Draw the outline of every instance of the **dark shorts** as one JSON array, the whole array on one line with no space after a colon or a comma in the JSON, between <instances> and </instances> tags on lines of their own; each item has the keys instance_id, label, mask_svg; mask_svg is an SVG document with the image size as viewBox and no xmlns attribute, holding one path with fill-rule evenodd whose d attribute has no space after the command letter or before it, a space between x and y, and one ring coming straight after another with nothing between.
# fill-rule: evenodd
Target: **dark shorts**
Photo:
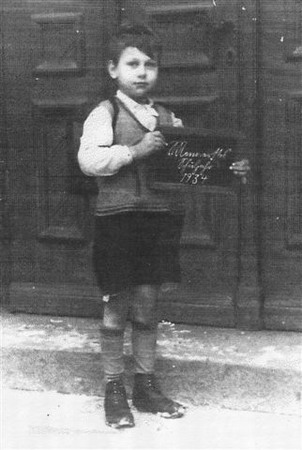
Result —
<instances>
[{"instance_id":1,"label":"dark shorts","mask_svg":"<svg viewBox=\"0 0 302 450\"><path fill-rule=\"evenodd\" d=\"M95 223L95 234L93 254L93 261L98 283L104 294L111 294L119 292L126 288L137 285L152 284L159 285L169 282L179 282L181 277L179 258L179 245L183 224L183 217L164 213L129 212L108 216L97 216Z\"/></svg>"}]
</instances>

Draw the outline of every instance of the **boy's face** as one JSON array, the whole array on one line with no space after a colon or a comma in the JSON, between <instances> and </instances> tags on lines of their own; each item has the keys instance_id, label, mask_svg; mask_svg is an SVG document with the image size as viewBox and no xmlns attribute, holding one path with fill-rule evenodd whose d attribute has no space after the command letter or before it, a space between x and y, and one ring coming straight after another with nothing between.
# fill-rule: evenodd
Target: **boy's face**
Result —
<instances>
[{"instance_id":1,"label":"boy's face","mask_svg":"<svg viewBox=\"0 0 302 450\"><path fill-rule=\"evenodd\" d=\"M157 61L151 58L135 47L127 47L122 53L116 66L111 60L109 63L108 68L110 76L117 81L120 90L127 95L137 101L141 101L145 99L156 83L158 75L158 66Z\"/></svg>"}]
</instances>

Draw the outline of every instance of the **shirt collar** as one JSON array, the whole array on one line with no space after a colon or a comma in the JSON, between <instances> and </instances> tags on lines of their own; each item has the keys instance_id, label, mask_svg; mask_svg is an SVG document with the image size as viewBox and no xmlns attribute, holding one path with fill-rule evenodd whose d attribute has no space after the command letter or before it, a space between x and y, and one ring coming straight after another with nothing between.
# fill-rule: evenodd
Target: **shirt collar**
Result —
<instances>
[{"instance_id":1,"label":"shirt collar","mask_svg":"<svg viewBox=\"0 0 302 450\"><path fill-rule=\"evenodd\" d=\"M152 110L153 114L157 116L158 115L157 111L153 108L154 104L154 102L152 99L148 98L149 103L147 104L141 104L137 102L121 91L119 89L116 94L116 97L120 100L131 110L136 110L144 108L144 109L148 109L152 108Z\"/></svg>"}]
</instances>

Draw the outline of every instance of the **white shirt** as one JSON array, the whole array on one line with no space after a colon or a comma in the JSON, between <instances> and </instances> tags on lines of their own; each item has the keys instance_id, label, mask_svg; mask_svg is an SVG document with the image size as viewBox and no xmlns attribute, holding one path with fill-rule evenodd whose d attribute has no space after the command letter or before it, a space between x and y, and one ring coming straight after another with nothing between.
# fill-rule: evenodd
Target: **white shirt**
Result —
<instances>
[{"instance_id":1,"label":"white shirt","mask_svg":"<svg viewBox=\"0 0 302 450\"><path fill-rule=\"evenodd\" d=\"M91 112L84 124L78 156L78 161L81 169L87 176L108 176L113 175L119 171L122 166L130 164L133 160L131 153L128 146L118 145L113 145L112 115L105 106L100 105ZM116 94L117 98L124 104L144 127L153 132L156 128L158 112L152 107L154 101L150 100L149 104L139 104L119 90ZM172 114L172 118L173 126L183 126L182 121Z\"/></svg>"}]
</instances>

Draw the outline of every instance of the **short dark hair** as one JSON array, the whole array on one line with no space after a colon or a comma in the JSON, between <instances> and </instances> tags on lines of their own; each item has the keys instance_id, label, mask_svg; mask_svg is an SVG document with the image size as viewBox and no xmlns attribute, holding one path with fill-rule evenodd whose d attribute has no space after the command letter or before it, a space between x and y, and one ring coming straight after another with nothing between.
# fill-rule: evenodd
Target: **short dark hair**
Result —
<instances>
[{"instance_id":1,"label":"short dark hair","mask_svg":"<svg viewBox=\"0 0 302 450\"><path fill-rule=\"evenodd\" d=\"M107 50L107 61L111 60L117 65L122 52L128 47L135 47L153 59L160 59L162 48L160 40L148 26L141 24L130 24L126 23L121 25L117 32L113 35L111 37L108 43Z\"/></svg>"}]
</instances>

